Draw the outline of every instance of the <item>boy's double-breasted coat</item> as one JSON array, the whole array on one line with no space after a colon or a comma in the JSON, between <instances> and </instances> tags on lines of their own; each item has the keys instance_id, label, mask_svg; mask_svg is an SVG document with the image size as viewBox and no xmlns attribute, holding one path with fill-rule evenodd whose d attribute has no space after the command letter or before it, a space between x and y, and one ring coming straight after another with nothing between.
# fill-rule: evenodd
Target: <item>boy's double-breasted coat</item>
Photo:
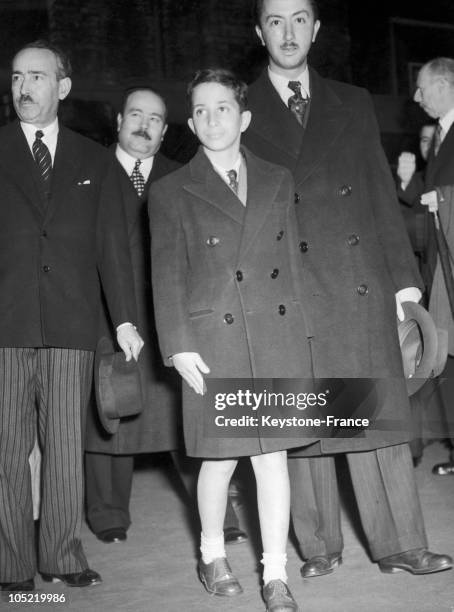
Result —
<instances>
[{"instance_id":1,"label":"boy's double-breasted coat","mask_svg":"<svg viewBox=\"0 0 454 612\"><path fill-rule=\"evenodd\" d=\"M247 169L247 203L245 207L215 171L201 148L188 165L151 186L149 206L152 241L152 267L156 322L162 355L165 360L178 352L198 352L211 370L206 382L209 388L211 378L230 378L311 377L311 364L308 340L309 329L300 297L298 249L295 237L295 222L293 204L293 185L289 171L263 161L244 150ZM251 455L304 444L304 440L288 440L261 436L225 439L203 435L207 406L204 398L185 385L183 401L185 439L188 455L211 457Z\"/></svg>"}]
</instances>

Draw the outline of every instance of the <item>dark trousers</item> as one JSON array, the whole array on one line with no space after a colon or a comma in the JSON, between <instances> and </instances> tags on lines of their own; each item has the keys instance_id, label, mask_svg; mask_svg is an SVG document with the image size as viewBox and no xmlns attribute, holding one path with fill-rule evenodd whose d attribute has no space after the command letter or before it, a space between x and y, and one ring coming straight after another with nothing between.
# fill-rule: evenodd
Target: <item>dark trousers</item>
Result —
<instances>
[{"instance_id":1,"label":"dark trousers","mask_svg":"<svg viewBox=\"0 0 454 612\"><path fill-rule=\"evenodd\" d=\"M134 460L133 456L117 455L111 455L87 452L85 456L86 482L86 503L88 523L95 534L108 529L121 527L127 530L131 524L129 507L133 474ZM170 451L173 461L190 499L195 500L195 491L198 472L200 468L200 460L186 457L181 451ZM239 527L239 523L230 499L228 499L224 528L231 527Z\"/></svg>"},{"instance_id":2,"label":"dark trousers","mask_svg":"<svg viewBox=\"0 0 454 612\"><path fill-rule=\"evenodd\" d=\"M411 454L407 443L370 451L346 454L359 513L372 558L376 560L408 550L427 546L424 523L415 480ZM289 458L289 469L292 491L292 517L294 529L304 558L308 559L312 557L341 551L343 544L340 522L340 504L333 456L309 458Z\"/></svg>"},{"instance_id":3,"label":"dark trousers","mask_svg":"<svg viewBox=\"0 0 454 612\"><path fill-rule=\"evenodd\" d=\"M0 582L22 581L34 577L37 567L41 572L59 574L79 572L88 567L80 539L83 511L83 441L84 421L92 377L93 352L54 348L0 348ZM38 435L42 451L41 500L38 552L36 556L30 472L28 459L35 442L36 428L36 408L38 412Z\"/></svg>"}]
</instances>

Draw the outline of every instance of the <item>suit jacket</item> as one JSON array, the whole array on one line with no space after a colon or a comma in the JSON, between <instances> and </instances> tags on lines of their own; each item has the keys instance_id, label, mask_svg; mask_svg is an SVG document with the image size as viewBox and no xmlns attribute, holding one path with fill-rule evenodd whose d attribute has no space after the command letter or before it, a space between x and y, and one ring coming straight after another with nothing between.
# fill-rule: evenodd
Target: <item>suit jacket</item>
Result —
<instances>
[{"instance_id":1,"label":"suit jacket","mask_svg":"<svg viewBox=\"0 0 454 612\"><path fill-rule=\"evenodd\" d=\"M273 162L283 164L292 171L296 183L295 202L305 281L311 296L308 305L314 329L313 351L315 375L321 377L375 378L387 379L387 390L379 390L379 412L384 428L397 431L369 431L364 440L324 440L322 445L325 450L368 449L407 439L407 433L401 431L409 417L407 395L403 379L402 364L397 334L395 292L402 288L422 285L397 202L394 185L382 148L370 98L365 90L321 77L310 69L311 97L308 122L302 130L273 87L266 72L248 90L252 121L245 135L245 143L257 154Z\"/></svg>"},{"instance_id":2,"label":"suit jacket","mask_svg":"<svg viewBox=\"0 0 454 612\"><path fill-rule=\"evenodd\" d=\"M135 320L134 304L131 300L132 284L124 217L117 198L111 198L102 190L102 182L106 169L106 153L100 146L60 125L49 196L45 195L37 168L19 123L16 121L0 129L0 191L3 195L0 210L0 347L61 347L93 351L97 343L100 299L100 278L114 324Z\"/></svg>"},{"instance_id":3,"label":"suit jacket","mask_svg":"<svg viewBox=\"0 0 454 612\"><path fill-rule=\"evenodd\" d=\"M210 367L207 384L210 389L210 378L230 378L309 377L312 373L302 297L300 293L298 256L292 200L293 186L289 171L258 159L245 149L248 187L246 208L215 171L201 148L187 166L151 185L149 207L152 238L152 272L156 322L163 360L178 352L198 352ZM262 438L259 432L256 438L223 439L204 435L204 414L213 409L184 383L183 409L186 448L189 455L217 457L248 455L303 444L304 440L288 443L282 439Z\"/></svg>"},{"instance_id":4,"label":"suit jacket","mask_svg":"<svg viewBox=\"0 0 454 612\"><path fill-rule=\"evenodd\" d=\"M180 378L175 371L164 366L160 356L154 320L151 274L150 234L147 207L148 191L152 182L177 169L180 165L157 152L143 195L139 197L129 177L115 156L115 145L111 150L111 161L106 180L113 191L119 194L126 219L137 315L137 325L145 343L138 361L145 407L140 414L121 419L117 434L112 436L106 433L99 422L95 405L89 412L87 426L86 451L114 454L132 454L148 452L158 452L176 449L181 444L179 432L180 388ZM116 344L112 326L107 313L103 312L100 334L111 338L113 351Z\"/></svg>"}]
</instances>

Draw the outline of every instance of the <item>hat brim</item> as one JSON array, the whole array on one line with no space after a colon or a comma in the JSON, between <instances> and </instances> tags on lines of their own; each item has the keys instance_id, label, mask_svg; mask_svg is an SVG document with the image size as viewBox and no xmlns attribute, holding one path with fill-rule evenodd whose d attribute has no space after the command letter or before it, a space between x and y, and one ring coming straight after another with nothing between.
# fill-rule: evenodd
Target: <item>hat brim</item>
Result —
<instances>
[{"instance_id":1,"label":"hat brim","mask_svg":"<svg viewBox=\"0 0 454 612\"><path fill-rule=\"evenodd\" d=\"M404 302L402 305L405 317L404 321L400 322L398 326L398 332L401 349L404 359L407 352L409 342L415 342L415 328L419 334L419 341L422 354L419 360L415 365L414 371L406 379L407 391L409 396L413 395L423 386L427 379L432 378L436 364L438 352L438 334L433 320L430 314L422 306L415 302Z\"/></svg>"},{"instance_id":2,"label":"hat brim","mask_svg":"<svg viewBox=\"0 0 454 612\"><path fill-rule=\"evenodd\" d=\"M120 418L111 418L107 416L106 404L111 400L106 397L105 386L103 382L108 375L109 363L111 368L111 358L114 353L114 346L111 340L104 336L98 342L95 354L95 367L94 372L96 401L98 417L103 428L107 433L112 434L117 433L120 421Z\"/></svg>"}]
</instances>

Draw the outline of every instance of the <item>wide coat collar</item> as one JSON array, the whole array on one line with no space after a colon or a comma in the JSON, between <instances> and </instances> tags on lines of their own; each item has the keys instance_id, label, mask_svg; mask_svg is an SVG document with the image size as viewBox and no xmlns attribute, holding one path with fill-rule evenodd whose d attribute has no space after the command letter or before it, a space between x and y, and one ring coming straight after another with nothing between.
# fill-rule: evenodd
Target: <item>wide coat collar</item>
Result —
<instances>
[{"instance_id":1,"label":"wide coat collar","mask_svg":"<svg viewBox=\"0 0 454 612\"><path fill-rule=\"evenodd\" d=\"M353 109L340 98L328 80L321 78L316 71L309 68L311 99L308 120L304 131L300 129L295 120L279 96L268 77L267 70L263 71L256 84L254 94L256 99L258 95L263 98L263 102L260 106L260 110L254 110L254 130L273 146L281 149L294 158L295 162L294 175L298 177L298 182L305 181L323 161L330 152L345 129L353 113ZM295 133L301 135L300 141L295 141ZM291 121L291 127L287 124Z\"/></svg>"},{"instance_id":2,"label":"wide coat collar","mask_svg":"<svg viewBox=\"0 0 454 612\"><path fill-rule=\"evenodd\" d=\"M440 169L451 166L454 153L454 124L451 126L441 144L437 156L434 155L434 142L432 142L431 148L429 154L425 178L426 186L431 186L437 183L437 174Z\"/></svg>"},{"instance_id":3,"label":"wide coat collar","mask_svg":"<svg viewBox=\"0 0 454 612\"><path fill-rule=\"evenodd\" d=\"M16 120L3 128L0 143L0 168L8 175L24 195L37 216L42 220L48 220L52 215L59 202L63 200L69 185L76 179L82 157L78 154L79 146L78 140L72 132L60 124L57 144L52 175L52 181L51 196L47 206L45 202L39 175L31 152L19 122Z\"/></svg>"},{"instance_id":4,"label":"wide coat collar","mask_svg":"<svg viewBox=\"0 0 454 612\"><path fill-rule=\"evenodd\" d=\"M254 155L243 146L242 152L246 161L247 173L247 202L245 207L214 169L201 146L196 154L189 163L190 181L184 184L184 189L193 195L207 202L242 226L239 257L245 254L266 221L267 217L273 206L282 181L282 169L276 166L273 167L274 171L269 172L271 166Z\"/></svg>"}]
</instances>

